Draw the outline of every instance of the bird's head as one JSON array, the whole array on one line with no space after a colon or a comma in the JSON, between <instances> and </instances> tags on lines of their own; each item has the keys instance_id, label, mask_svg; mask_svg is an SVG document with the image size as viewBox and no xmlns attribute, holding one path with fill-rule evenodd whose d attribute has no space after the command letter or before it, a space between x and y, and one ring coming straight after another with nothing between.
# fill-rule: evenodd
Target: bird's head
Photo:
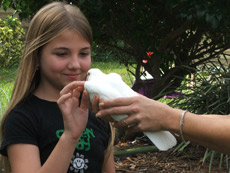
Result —
<instances>
[{"instance_id":1,"label":"bird's head","mask_svg":"<svg viewBox=\"0 0 230 173\"><path fill-rule=\"evenodd\" d=\"M98 75L98 77L104 73L99 69L95 68L90 69L87 73L86 80L87 81L88 81L92 79L93 78L97 77Z\"/></svg>"}]
</instances>

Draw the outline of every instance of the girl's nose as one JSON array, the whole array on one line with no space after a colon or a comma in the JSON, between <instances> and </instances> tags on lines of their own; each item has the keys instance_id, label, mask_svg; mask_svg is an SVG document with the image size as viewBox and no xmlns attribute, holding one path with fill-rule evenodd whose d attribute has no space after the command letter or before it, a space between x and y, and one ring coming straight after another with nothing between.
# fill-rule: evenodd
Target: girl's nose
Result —
<instances>
[{"instance_id":1,"label":"girl's nose","mask_svg":"<svg viewBox=\"0 0 230 173\"><path fill-rule=\"evenodd\" d=\"M80 63L79 59L77 55L73 56L70 58L70 60L68 66L69 69L76 69L80 68Z\"/></svg>"}]
</instances>

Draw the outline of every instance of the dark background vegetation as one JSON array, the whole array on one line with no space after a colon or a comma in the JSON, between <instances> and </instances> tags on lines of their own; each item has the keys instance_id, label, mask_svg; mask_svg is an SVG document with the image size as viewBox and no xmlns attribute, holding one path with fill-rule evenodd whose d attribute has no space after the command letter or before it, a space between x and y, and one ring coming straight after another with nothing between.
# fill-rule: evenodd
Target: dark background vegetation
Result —
<instances>
[{"instance_id":1,"label":"dark background vegetation","mask_svg":"<svg viewBox=\"0 0 230 173\"><path fill-rule=\"evenodd\" d=\"M150 84L152 89L148 96L152 98L159 98L163 95L159 95L162 89L169 93L173 91L179 86L186 75L195 72L184 67L189 66L194 68L210 59L217 58L227 49L230 47L230 35L229 31L230 23L230 0L193 0L174 0L176 1L167 0L163 1L159 0L112 0L69 0L65 2L76 4L85 13L94 31L95 49L99 52L106 52L110 59L115 59L126 65L129 69L134 67L135 71L131 70L136 78L136 84L133 88L137 91L144 85L140 78L143 66L154 78ZM16 0L0 0L1 4L4 9L11 7L16 9L21 19L30 18L35 14L37 10L52 0ZM146 54L146 52L154 52L150 59ZM102 53L94 57L103 60ZM143 59L148 60L148 63L143 63Z\"/></svg>"}]
</instances>

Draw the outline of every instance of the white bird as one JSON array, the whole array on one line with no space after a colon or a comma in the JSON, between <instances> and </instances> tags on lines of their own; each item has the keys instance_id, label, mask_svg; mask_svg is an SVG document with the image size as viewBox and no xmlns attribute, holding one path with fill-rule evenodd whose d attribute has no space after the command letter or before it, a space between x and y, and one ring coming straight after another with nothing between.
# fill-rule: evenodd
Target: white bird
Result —
<instances>
[{"instance_id":1,"label":"white bird","mask_svg":"<svg viewBox=\"0 0 230 173\"><path fill-rule=\"evenodd\" d=\"M101 71L101 70L94 68L93 68L88 71L87 78L87 80L84 85L85 88L88 92L90 96L90 100L92 101L94 95L96 94L101 98L105 100L106 100L123 97L128 97L137 96L138 94L129 87L122 79L122 78L119 74L115 73L106 74ZM144 133L160 151L165 151L175 146L177 143L176 139L170 132L166 131L161 131L157 132L144 132ZM111 116L115 121L119 121L123 119L128 117L128 115L111 115Z\"/></svg>"}]
</instances>

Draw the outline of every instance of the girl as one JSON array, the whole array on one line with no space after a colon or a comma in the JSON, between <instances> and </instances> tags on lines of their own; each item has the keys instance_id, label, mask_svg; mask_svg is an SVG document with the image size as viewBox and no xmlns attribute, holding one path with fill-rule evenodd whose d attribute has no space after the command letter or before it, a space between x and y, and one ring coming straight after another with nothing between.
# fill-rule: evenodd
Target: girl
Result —
<instances>
[{"instance_id":1,"label":"girl","mask_svg":"<svg viewBox=\"0 0 230 173\"><path fill-rule=\"evenodd\" d=\"M87 93L83 91L84 80L91 64L92 31L86 18L77 7L59 2L54 2L41 8L31 21L27 34L25 47L15 84L10 104L4 114L2 121L2 143L0 151L5 156L5 173L11 171L15 173L52 172L59 173L70 172L99 172L107 172L111 173L115 172L112 148L113 140L110 125L95 117L93 113L87 109L88 97Z\"/></svg>"}]
</instances>

